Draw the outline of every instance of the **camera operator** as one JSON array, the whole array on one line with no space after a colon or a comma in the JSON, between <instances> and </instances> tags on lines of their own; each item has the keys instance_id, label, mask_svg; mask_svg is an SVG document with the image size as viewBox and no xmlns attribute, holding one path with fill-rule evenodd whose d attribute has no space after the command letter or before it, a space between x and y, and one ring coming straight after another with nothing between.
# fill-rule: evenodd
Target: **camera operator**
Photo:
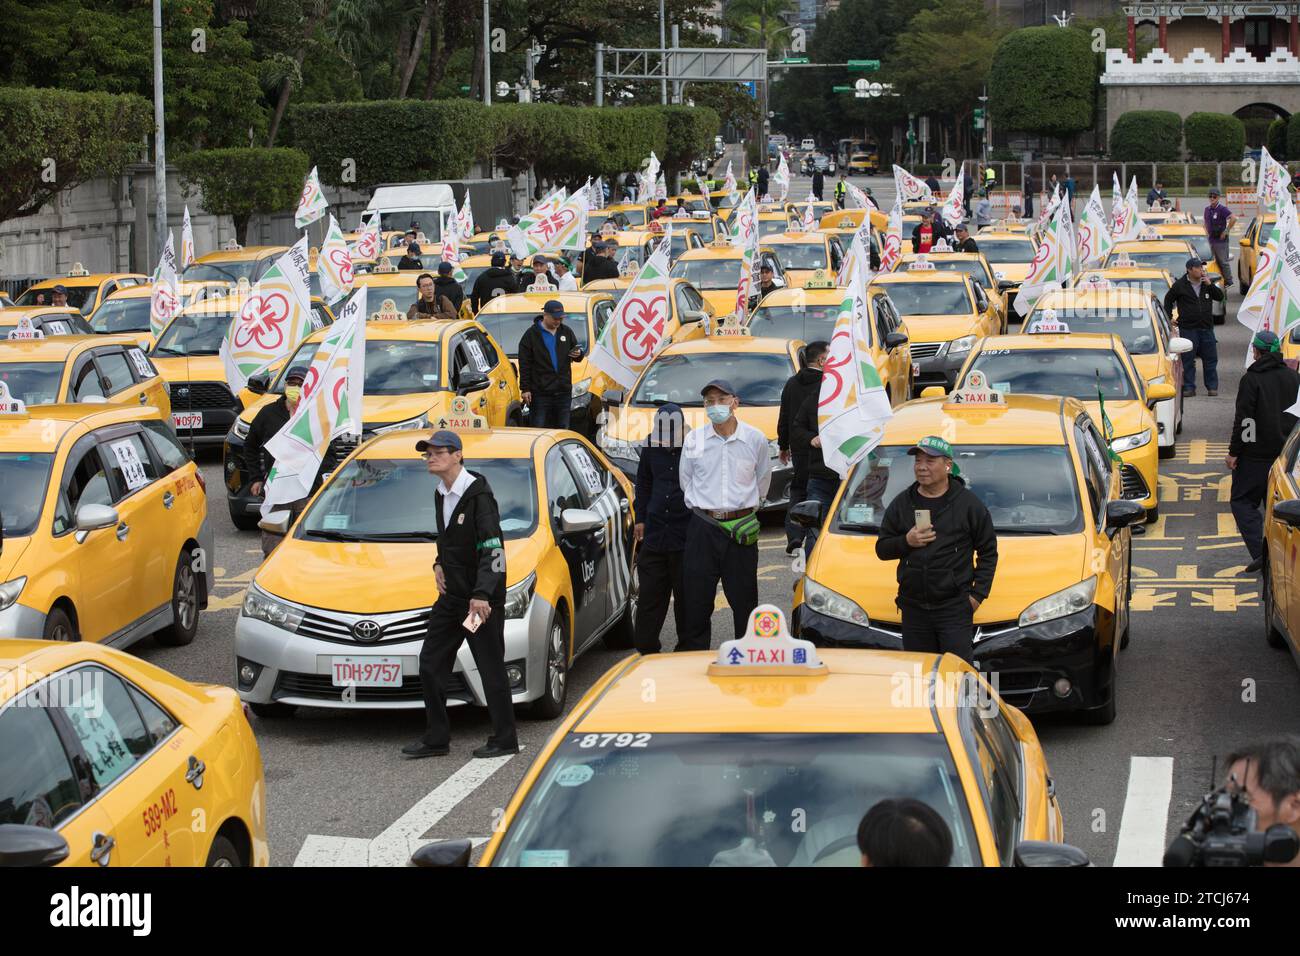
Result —
<instances>
[{"instance_id":1,"label":"camera operator","mask_svg":"<svg viewBox=\"0 0 1300 956\"><path fill-rule=\"evenodd\" d=\"M1300 837L1300 736L1285 735L1239 749L1228 758L1228 786L1239 791L1256 814L1255 829L1264 832L1276 824L1282 824L1292 829ZM1266 866L1300 867L1300 853L1288 863L1265 863Z\"/></svg>"}]
</instances>

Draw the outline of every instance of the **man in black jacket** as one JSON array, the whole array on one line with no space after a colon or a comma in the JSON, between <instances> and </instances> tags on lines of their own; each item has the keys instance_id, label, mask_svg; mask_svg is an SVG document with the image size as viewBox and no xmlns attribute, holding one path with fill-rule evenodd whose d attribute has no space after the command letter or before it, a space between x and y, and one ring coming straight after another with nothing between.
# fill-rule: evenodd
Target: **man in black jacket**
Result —
<instances>
[{"instance_id":1,"label":"man in black jacket","mask_svg":"<svg viewBox=\"0 0 1300 956\"><path fill-rule=\"evenodd\" d=\"M439 262L437 269L438 277L434 280L436 295L446 297L452 304L458 313L465 299L465 293L461 285L453 278L454 268L452 262Z\"/></svg>"},{"instance_id":2,"label":"man in black jacket","mask_svg":"<svg viewBox=\"0 0 1300 956\"><path fill-rule=\"evenodd\" d=\"M411 270L423 268L422 253L420 246L417 243L413 242L408 245L405 253L402 258L397 262L397 270Z\"/></svg>"},{"instance_id":3,"label":"man in black jacket","mask_svg":"<svg viewBox=\"0 0 1300 956\"><path fill-rule=\"evenodd\" d=\"M822 170L815 168L812 174L811 181L811 192L819 202L823 200L824 182L824 174Z\"/></svg>"},{"instance_id":4,"label":"man in black jacket","mask_svg":"<svg viewBox=\"0 0 1300 956\"><path fill-rule=\"evenodd\" d=\"M828 510L842 480L837 472L825 465L821 445L817 412L819 395L814 393L807 397L793 419L791 426L791 439L794 446L804 445L808 447L806 499L819 501Z\"/></svg>"},{"instance_id":5,"label":"man in black jacket","mask_svg":"<svg viewBox=\"0 0 1300 956\"><path fill-rule=\"evenodd\" d=\"M1217 365L1217 341L1214 330L1213 302L1224 302L1225 292L1210 282L1204 271L1205 262L1196 256L1186 260L1186 274L1174 282L1164 299L1165 312L1177 323L1180 336L1191 340L1193 349L1181 355L1184 373L1182 391L1184 398L1196 395L1196 356L1201 356L1207 393L1212 397L1217 395L1218 384Z\"/></svg>"},{"instance_id":6,"label":"man in black jacket","mask_svg":"<svg viewBox=\"0 0 1300 956\"><path fill-rule=\"evenodd\" d=\"M766 295L785 287L776 282L774 270L769 263L765 262L760 266L759 272L760 276L758 286L748 300L747 311L752 314Z\"/></svg>"},{"instance_id":7,"label":"man in black jacket","mask_svg":"<svg viewBox=\"0 0 1300 956\"><path fill-rule=\"evenodd\" d=\"M419 658L419 669L428 725L423 738L401 749L408 759L449 754L450 734L445 695L461 643L468 641L492 724L492 734L485 745L473 751L474 758L496 757L519 752L511 692L504 659L506 568L498 505L486 478L464 468L462 440L455 433L441 429L415 445L426 458L428 472L439 480L434 492L437 556L433 566L438 593Z\"/></svg>"},{"instance_id":8,"label":"man in black jacket","mask_svg":"<svg viewBox=\"0 0 1300 956\"><path fill-rule=\"evenodd\" d=\"M244 443L243 458L245 469L250 485L250 492L255 498L263 495L267 475L274 465L274 459L265 449L266 443L285 426L296 408L300 398L302 385L308 372L307 366L293 366L285 375L285 394L260 408L251 423ZM264 557L268 556L283 539L283 535L261 529L261 546ZM290 525L305 507L306 498L287 505L292 514Z\"/></svg>"},{"instance_id":9,"label":"man in black jacket","mask_svg":"<svg viewBox=\"0 0 1300 956\"><path fill-rule=\"evenodd\" d=\"M953 244L955 252L970 253L979 253L978 245L973 237L970 236L968 227L966 223L962 222L955 227L955 241Z\"/></svg>"},{"instance_id":10,"label":"man in black jacket","mask_svg":"<svg viewBox=\"0 0 1300 956\"><path fill-rule=\"evenodd\" d=\"M768 194L769 182L769 173L766 165L760 165L757 170L756 179L756 198L761 201L764 196Z\"/></svg>"},{"instance_id":11,"label":"man in black jacket","mask_svg":"<svg viewBox=\"0 0 1300 956\"><path fill-rule=\"evenodd\" d=\"M687 528L691 514L684 501L679 472L685 426L681 407L668 402L656 410L651 431L641 452L636 479L634 507L640 597L635 623L635 647L642 655L663 651L660 637L671 597L678 640L684 632L683 580L682 571Z\"/></svg>"},{"instance_id":12,"label":"man in black jacket","mask_svg":"<svg viewBox=\"0 0 1300 956\"><path fill-rule=\"evenodd\" d=\"M615 279L619 277L619 271L617 263L607 254L611 244L602 241L593 243L591 254L584 265L582 280L584 285L599 279Z\"/></svg>"},{"instance_id":13,"label":"man in black jacket","mask_svg":"<svg viewBox=\"0 0 1300 956\"><path fill-rule=\"evenodd\" d=\"M896 603L902 614L903 650L936 653L951 652L970 662L973 655L973 614L990 593L997 564L997 542L990 514L981 500L964 486L947 440L928 435L907 451L913 456L916 481L887 506L875 547L880 560L899 560L897 575L899 590Z\"/></svg>"},{"instance_id":14,"label":"man in black jacket","mask_svg":"<svg viewBox=\"0 0 1300 956\"><path fill-rule=\"evenodd\" d=\"M1249 574L1259 571L1263 564L1263 518L1260 510L1267 488L1269 471L1298 420L1288 411L1300 398L1300 374L1286 365L1281 356L1281 344L1277 335L1269 331L1259 331L1252 338L1253 361L1240 380L1229 452L1224 462L1232 472L1231 511L1252 559L1245 569Z\"/></svg>"},{"instance_id":15,"label":"man in black jacket","mask_svg":"<svg viewBox=\"0 0 1300 956\"><path fill-rule=\"evenodd\" d=\"M819 394L828 343L818 340L808 344L804 351L804 367L788 379L782 391L777 427L777 435L780 459L783 464L792 464L792 474L789 486L789 501L792 506L806 499L810 447L806 436L796 436L792 429L795 417L809 397L815 401ZM786 554L792 553L804 541L804 529L792 521L787 511L785 526L787 541Z\"/></svg>"},{"instance_id":16,"label":"man in black jacket","mask_svg":"<svg viewBox=\"0 0 1300 956\"><path fill-rule=\"evenodd\" d=\"M519 291L514 274L506 265L506 253L497 252L492 255L490 267L481 274L475 282L471 296L471 306L476 313L481 309L482 305L491 299L503 294L513 294Z\"/></svg>"},{"instance_id":17,"label":"man in black jacket","mask_svg":"<svg viewBox=\"0 0 1300 956\"><path fill-rule=\"evenodd\" d=\"M522 398L531 407L530 426L538 428L569 429L572 398L571 363L581 360L583 354L576 335L564 322L566 313L560 301L552 299L545 303L542 314L536 317L533 324L521 337L518 347L519 380Z\"/></svg>"}]
</instances>

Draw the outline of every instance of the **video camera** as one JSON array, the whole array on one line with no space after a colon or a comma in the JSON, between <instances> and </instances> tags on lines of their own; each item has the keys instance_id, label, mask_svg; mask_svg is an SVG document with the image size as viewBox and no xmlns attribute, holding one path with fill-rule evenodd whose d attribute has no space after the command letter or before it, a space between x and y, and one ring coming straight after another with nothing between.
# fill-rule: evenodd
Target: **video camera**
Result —
<instances>
[{"instance_id":1,"label":"video camera","mask_svg":"<svg viewBox=\"0 0 1300 956\"><path fill-rule=\"evenodd\" d=\"M1226 785L1206 794L1181 831L1164 854L1163 865L1167 867L1243 867L1290 862L1300 851L1300 836L1286 824L1276 824L1263 831L1256 830L1256 811L1250 807L1243 792Z\"/></svg>"}]
</instances>

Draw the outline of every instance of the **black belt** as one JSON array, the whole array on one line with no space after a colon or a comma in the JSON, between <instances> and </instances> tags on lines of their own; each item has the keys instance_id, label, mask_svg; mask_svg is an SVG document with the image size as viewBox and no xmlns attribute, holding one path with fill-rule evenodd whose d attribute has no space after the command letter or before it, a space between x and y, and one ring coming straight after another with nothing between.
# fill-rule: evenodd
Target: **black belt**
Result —
<instances>
[{"instance_id":1,"label":"black belt","mask_svg":"<svg viewBox=\"0 0 1300 956\"><path fill-rule=\"evenodd\" d=\"M697 508L692 509L699 515L718 521L724 521L738 519L752 514L757 509L751 508L743 509L736 511L719 511Z\"/></svg>"}]
</instances>

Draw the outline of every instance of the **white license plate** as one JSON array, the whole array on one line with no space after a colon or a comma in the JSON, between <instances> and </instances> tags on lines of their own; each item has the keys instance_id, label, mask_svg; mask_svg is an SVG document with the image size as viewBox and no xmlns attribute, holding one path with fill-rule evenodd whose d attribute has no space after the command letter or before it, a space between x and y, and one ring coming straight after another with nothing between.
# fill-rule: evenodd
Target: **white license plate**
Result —
<instances>
[{"instance_id":1,"label":"white license plate","mask_svg":"<svg viewBox=\"0 0 1300 956\"><path fill-rule=\"evenodd\" d=\"M196 429L202 427L203 420L203 416L202 412L195 412L179 413L173 412L172 416L174 428L178 430L183 429Z\"/></svg>"},{"instance_id":2,"label":"white license plate","mask_svg":"<svg viewBox=\"0 0 1300 956\"><path fill-rule=\"evenodd\" d=\"M333 685L337 687L355 686L364 687L386 687L401 688L403 668L401 658L383 657L331 657Z\"/></svg>"}]
</instances>

